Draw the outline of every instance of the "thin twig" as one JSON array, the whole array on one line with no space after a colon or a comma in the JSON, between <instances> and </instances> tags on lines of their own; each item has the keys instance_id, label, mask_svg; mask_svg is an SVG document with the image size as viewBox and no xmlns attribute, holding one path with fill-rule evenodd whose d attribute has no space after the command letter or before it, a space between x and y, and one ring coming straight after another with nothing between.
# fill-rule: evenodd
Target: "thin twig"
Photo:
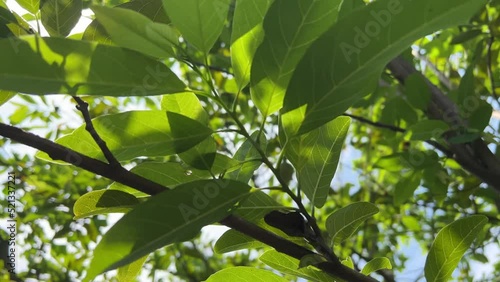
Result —
<instances>
[{"instance_id":1,"label":"thin twig","mask_svg":"<svg viewBox=\"0 0 500 282\"><path fill-rule=\"evenodd\" d=\"M99 136L94 127L88 110L88 104L79 97L75 96L72 96L74 100L75 100L77 104L76 108L81 112L84 119L86 125L85 128L90 134L101 150L105 157L108 161L111 166L121 167L120 163L114 156L107 146L105 141Z\"/></svg>"},{"instance_id":2,"label":"thin twig","mask_svg":"<svg viewBox=\"0 0 500 282\"><path fill-rule=\"evenodd\" d=\"M404 133L406 132L406 130L400 127L372 121L363 117L358 116L347 113L345 113L342 115L350 117L358 121L380 128L388 129L392 131ZM431 140L425 140L424 142L434 147L439 150L448 157L451 158L453 157L453 152L448 149L439 143L435 141Z\"/></svg>"},{"instance_id":3,"label":"thin twig","mask_svg":"<svg viewBox=\"0 0 500 282\"><path fill-rule=\"evenodd\" d=\"M500 105L499 97L498 96L496 92L496 88L492 69L492 46L495 38L490 28L490 35L487 46L487 64L486 62L487 68L487 72L490 82L492 90L492 94L496 102Z\"/></svg>"},{"instance_id":4,"label":"thin twig","mask_svg":"<svg viewBox=\"0 0 500 282\"><path fill-rule=\"evenodd\" d=\"M230 71L224 68L219 67L206 64L202 63L203 62L199 62L193 61L191 60L190 62L191 64L199 67L200 66L208 69L212 71L215 71L227 74L229 75L233 75Z\"/></svg>"},{"instance_id":5,"label":"thin twig","mask_svg":"<svg viewBox=\"0 0 500 282\"><path fill-rule=\"evenodd\" d=\"M369 124L373 126L381 128L388 129L392 131L398 132L402 132L402 133L406 132L406 130L397 126L385 124L384 123L376 122L370 120L363 117L358 116L347 113L343 113L342 115L345 116L350 117L354 119L363 123Z\"/></svg>"}]
</instances>

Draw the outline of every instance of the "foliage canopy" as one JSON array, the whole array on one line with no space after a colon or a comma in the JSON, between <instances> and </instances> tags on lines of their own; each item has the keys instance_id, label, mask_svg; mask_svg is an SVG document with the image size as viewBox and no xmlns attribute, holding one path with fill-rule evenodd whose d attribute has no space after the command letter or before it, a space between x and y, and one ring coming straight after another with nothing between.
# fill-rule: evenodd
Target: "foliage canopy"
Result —
<instances>
[{"instance_id":1,"label":"foliage canopy","mask_svg":"<svg viewBox=\"0 0 500 282\"><path fill-rule=\"evenodd\" d=\"M9 271L8 233L0 229L1 277L21 282L29 278L47 281L91 281L102 273L107 281L135 281L140 273L154 281L184 280L189 281L288 281L302 278L313 281L403 281L411 269L408 242L418 244L427 258L412 279L472 281L471 264L485 264L493 270L481 279L500 277L500 261L486 252L499 252L500 135L498 86L500 82L500 1L496 0L213 0L134 0L130 1L58 0L26 1L0 1L0 105L13 113L0 122L1 170L17 177L2 193L3 201L15 196L16 213L2 209L2 219L15 214L19 232L18 249L29 270ZM229 227L213 245L200 237L200 229L218 224ZM82 33L71 32L89 10L93 20ZM39 150L36 155L19 153L15 141ZM113 213L125 214L108 230L105 215ZM74 126L67 118L68 112L81 114L83 120ZM13 6L17 2L27 12L21 16ZM77 112L66 109L69 103L76 103Z\"/></svg>"}]
</instances>

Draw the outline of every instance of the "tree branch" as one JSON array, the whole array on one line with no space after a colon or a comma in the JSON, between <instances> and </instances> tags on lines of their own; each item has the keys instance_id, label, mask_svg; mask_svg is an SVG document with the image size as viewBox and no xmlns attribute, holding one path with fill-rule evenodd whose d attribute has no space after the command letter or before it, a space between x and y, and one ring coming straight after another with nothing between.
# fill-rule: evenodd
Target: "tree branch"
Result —
<instances>
[{"instance_id":1,"label":"tree branch","mask_svg":"<svg viewBox=\"0 0 500 282\"><path fill-rule=\"evenodd\" d=\"M480 138L468 143L458 144L447 142L450 149L453 153L453 158L465 169L475 175L484 182L495 188L496 191L500 193L500 165L500 161L489 149L484 141ZM450 125L451 128L455 130L466 126L465 122L460 115L458 106L436 86L429 81L424 75L423 77L428 86L431 93L431 100L428 106L426 113L429 118L442 120ZM388 67L396 78L403 84L410 75L418 72L413 65L402 58L398 57L389 63Z\"/></svg>"},{"instance_id":2,"label":"tree branch","mask_svg":"<svg viewBox=\"0 0 500 282\"><path fill-rule=\"evenodd\" d=\"M47 153L52 159L65 161L79 167L112 180L128 186L150 195L154 195L170 189L133 173L121 167L117 167L89 157L53 142L22 130L12 126L0 123L0 135ZM278 236L254 224L233 215L229 215L221 221L221 223L268 245L274 248L278 251L293 257L299 260L305 255L314 254L314 252ZM343 265L338 260L336 261L322 263L316 266L329 274L348 281L373 282L377 280L364 275Z\"/></svg>"},{"instance_id":3,"label":"tree branch","mask_svg":"<svg viewBox=\"0 0 500 282\"><path fill-rule=\"evenodd\" d=\"M76 108L81 112L85 122L86 126L86 130L90 133L92 137L99 147L110 164L117 167L121 166L118 160L116 159L107 146L105 141L99 136L94 127L88 110L88 104L80 98L76 96L72 96L74 100L75 100L77 104Z\"/></svg>"},{"instance_id":4,"label":"tree branch","mask_svg":"<svg viewBox=\"0 0 500 282\"><path fill-rule=\"evenodd\" d=\"M74 165L96 174L103 176L107 178L134 188L151 195L157 194L168 189L150 180L130 172L122 167L115 167L99 160L88 157L75 151L38 136L24 131L20 129L6 124L0 123L0 135L37 149L46 153L54 160L60 160Z\"/></svg>"}]
</instances>

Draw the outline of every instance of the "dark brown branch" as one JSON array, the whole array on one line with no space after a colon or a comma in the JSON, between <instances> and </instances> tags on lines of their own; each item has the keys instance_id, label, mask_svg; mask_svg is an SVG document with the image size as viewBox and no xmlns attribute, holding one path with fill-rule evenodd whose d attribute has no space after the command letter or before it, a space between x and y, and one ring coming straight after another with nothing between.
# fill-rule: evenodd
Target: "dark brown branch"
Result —
<instances>
[{"instance_id":1,"label":"dark brown branch","mask_svg":"<svg viewBox=\"0 0 500 282\"><path fill-rule=\"evenodd\" d=\"M361 122L364 123L380 128L388 129L392 131L404 133L406 130L400 127L372 121L363 117L358 116L347 113L343 113L342 115L344 116L351 117L351 118Z\"/></svg>"},{"instance_id":2,"label":"dark brown branch","mask_svg":"<svg viewBox=\"0 0 500 282\"><path fill-rule=\"evenodd\" d=\"M150 195L155 195L161 192L168 190L168 188L133 173L121 167L117 167L86 156L75 151L33 134L24 131L12 126L0 123L0 135L47 153L53 160L61 160L133 188ZM221 223L268 245L275 248L278 251L300 260L305 255L314 254L314 252L278 236L253 224L235 216L231 215L221 220ZM343 265L338 261L322 263L317 267L325 272L348 281L372 282L376 280L353 270Z\"/></svg>"},{"instance_id":3,"label":"dark brown branch","mask_svg":"<svg viewBox=\"0 0 500 282\"><path fill-rule=\"evenodd\" d=\"M230 75L233 75L233 73L228 70L224 68L210 65L205 65L205 64L200 62L194 61L190 59L189 62L190 63L193 65L201 67L207 68L212 71L215 71Z\"/></svg>"},{"instance_id":4,"label":"dark brown branch","mask_svg":"<svg viewBox=\"0 0 500 282\"><path fill-rule=\"evenodd\" d=\"M480 137L473 142L461 144L455 144L451 142L447 142L450 149L453 153L453 158L466 170L477 176L480 179L494 188L498 192L500 192L500 176L500 161L489 149L484 141ZM458 106L437 87L433 84L424 76L423 78L426 82L431 93L431 100L428 106L426 113L429 118L441 120L449 124L452 129L460 129L467 125L460 115ZM417 71L413 65L402 58L398 57L389 63L388 67L399 82L404 84L405 80L412 74L417 73Z\"/></svg>"},{"instance_id":5,"label":"dark brown branch","mask_svg":"<svg viewBox=\"0 0 500 282\"><path fill-rule=\"evenodd\" d=\"M166 190L167 188L150 180L130 172L122 167L115 167L102 161L91 158L65 147L51 141L6 124L0 123L0 135L47 153L53 160L60 160L69 163L86 170L131 187L151 195L157 194Z\"/></svg>"},{"instance_id":6,"label":"dark brown branch","mask_svg":"<svg viewBox=\"0 0 500 282\"><path fill-rule=\"evenodd\" d=\"M105 141L99 136L94 127L88 110L88 104L80 98L76 96L72 96L74 100L75 100L77 104L76 108L81 112L84 119L86 125L85 127L99 147L108 161L110 165L114 166L119 167L121 166L118 160L116 159L107 146Z\"/></svg>"},{"instance_id":7,"label":"dark brown branch","mask_svg":"<svg viewBox=\"0 0 500 282\"><path fill-rule=\"evenodd\" d=\"M345 113L342 115L350 117L355 120L371 125L375 127L387 129L395 132L399 132L403 133L407 131L406 130L400 127L392 125L390 125L378 122L374 122L370 120L363 117L358 116L347 113ZM427 140L423 142L425 142L439 150L446 155L446 156L451 158L454 154L444 146L437 142L432 140Z\"/></svg>"}]
</instances>

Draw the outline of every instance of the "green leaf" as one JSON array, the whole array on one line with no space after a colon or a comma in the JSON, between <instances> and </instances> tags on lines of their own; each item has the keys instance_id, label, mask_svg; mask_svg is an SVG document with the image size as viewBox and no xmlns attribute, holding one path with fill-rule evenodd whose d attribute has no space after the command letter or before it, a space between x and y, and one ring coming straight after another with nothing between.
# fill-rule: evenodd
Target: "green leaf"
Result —
<instances>
[{"instance_id":1,"label":"green leaf","mask_svg":"<svg viewBox=\"0 0 500 282\"><path fill-rule=\"evenodd\" d=\"M465 132L463 133L459 133L461 134L452 137L447 140L450 144L461 144L471 142L481 137L481 134L478 132Z\"/></svg>"},{"instance_id":2,"label":"green leaf","mask_svg":"<svg viewBox=\"0 0 500 282\"><path fill-rule=\"evenodd\" d=\"M363 0L343 0L339 8L339 13L338 17L339 19L349 15L355 10L363 7L365 4Z\"/></svg>"},{"instance_id":3,"label":"green leaf","mask_svg":"<svg viewBox=\"0 0 500 282\"><path fill-rule=\"evenodd\" d=\"M16 18L13 13L8 9L1 6L0 7L0 24L5 26L5 27L9 25L10 24L18 24L18 22Z\"/></svg>"},{"instance_id":4,"label":"green leaf","mask_svg":"<svg viewBox=\"0 0 500 282\"><path fill-rule=\"evenodd\" d=\"M148 255L145 256L127 265L118 268L118 272L116 277L118 281L123 282L132 282L136 281L136 277L139 275L142 270L144 264L148 257Z\"/></svg>"},{"instance_id":5,"label":"green leaf","mask_svg":"<svg viewBox=\"0 0 500 282\"><path fill-rule=\"evenodd\" d=\"M254 222L261 219L272 210L283 209L284 207L276 202L275 200L265 193L261 191L254 191L240 203L235 212L235 214L249 221Z\"/></svg>"},{"instance_id":6,"label":"green leaf","mask_svg":"<svg viewBox=\"0 0 500 282\"><path fill-rule=\"evenodd\" d=\"M292 0L275 0L269 9L265 17L263 26L265 33L264 40L257 50L253 60L251 72L251 90L252 100L263 114L265 116L272 114L282 107L284 94L297 64L313 41L329 28L336 21L340 0L326 0L312 1Z\"/></svg>"},{"instance_id":7,"label":"green leaf","mask_svg":"<svg viewBox=\"0 0 500 282\"><path fill-rule=\"evenodd\" d=\"M473 109L468 118L468 126L469 128L474 129L480 132L484 131L485 127L488 126L490 120L492 115L493 110L491 105L487 102L483 100L479 99L479 96L477 102L477 106Z\"/></svg>"},{"instance_id":8,"label":"green leaf","mask_svg":"<svg viewBox=\"0 0 500 282\"><path fill-rule=\"evenodd\" d=\"M261 191L251 192L249 196L242 200L240 202L234 213L235 214L249 221L260 225L263 228L268 230L267 225L261 225L262 221L260 221L263 217L271 211L284 208L282 205L278 204L275 200L265 193ZM223 253L243 249L252 249L264 247L266 245L252 238L234 230L227 230L217 241L214 248L219 253Z\"/></svg>"},{"instance_id":9,"label":"green leaf","mask_svg":"<svg viewBox=\"0 0 500 282\"><path fill-rule=\"evenodd\" d=\"M412 171L410 175L403 175L402 179L396 184L394 192L394 205L398 206L404 203L413 196L414 193L420 184L422 176L420 172L415 170L416 171Z\"/></svg>"},{"instance_id":10,"label":"green leaf","mask_svg":"<svg viewBox=\"0 0 500 282\"><path fill-rule=\"evenodd\" d=\"M472 39L473 39L482 34L482 30L478 29L473 29L462 32L457 35L453 37L450 43L451 45L464 43Z\"/></svg>"},{"instance_id":11,"label":"green leaf","mask_svg":"<svg viewBox=\"0 0 500 282\"><path fill-rule=\"evenodd\" d=\"M12 92L0 90L0 106L7 102L8 101L17 94L16 92Z\"/></svg>"},{"instance_id":12,"label":"green leaf","mask_svg":"<svg viewBox=\"0 0 500 282\"><path fill-rule=\"evenodd\" d=\"M187 168L179 163L169 162L145 162L133 167L130 171L133 173L141 176L166 187L173 188L181 184L198 180L207 179L212 176L206 171L198 170L191 168ZM145 197L149 195L117 182L113 182L108 188L108 190L120 190L131 194L137 197Z\"/></svg>"},{"instance_id":13,"label":"green leaf","mask_svg":"<svg viewBox=\"0 0 500 282\"><path fill-rule=\"evenodd\" d=\"M410 140L421 140L423 141L431 139L437 139L441 137L442 133L450 127L444 121L438 120L423 120L407 128L407 131L411 133Z\"/></svg>"},{"instance_id":14,"label":"green leaf","mask_svg":"<svg viewBox=\"0 0 500 282\"><path fill-rule=\"evenodd\" d=\"M381 168L393 172L400 172L405 169L415 170L424 169L434 165L438 164L438 156L435 152L431 151L424 151L416 150L412 149L412 150L381 157L381 158L377 160L373 166L376 168Z\"/></svg>"},{"instance_id":15,"label":"green leaf","mask_svg":"<svg viewBox=\"0 0 500 282\"><path fill-rule=\"evenodd\" d=\"M488 220L484 215L475 215L460 219L444 227L437 235L429 251L425 265L425 276L427 281L434 282L448 281L463 255L476 237L482 230Z\"/></svg>"},{"instance_id":16,"label":"green leaf","mask_svg":"<svg viewBox=\"0 0 500 282\"><path fill-rule=\"evenodd\" d=\"M327 259L323 256L315 253L313 254L309 254L302 257L299 264L299 268L303 268L312 265L310 266L314 266L318 264L323 262L327 262Z\"/></svg>"},{"instance_id":17,"label":"green leaf","mask_svg":"<svg viewBox=\"0 0 500 282\"><path fill-rule=\"evenodd\" d=\"M395 172L399 172L405 168L406 168L401 152L396 154L389 155L387 156L383 156L378 159L373 166L375 168L379 168L384 169L388 171Z\"/></svg>"},{"instance_id":18,"label":"green leaf","mask_svg":"<svg viewBox=\"0 0 500 282\"><path fill-rule=\"evenodd\" d=\"M221 33L225 23L229 7L231 0L219 0L215 1L197 0L185 0L181 1L175 0L163 0L165 11L173 23L181 33L184 39L206 54L209 52Z\"/></svg>"},{"instance_id":19,"label":"green leaf","mask_svg":"<svg viewBox=\"0 0 500 282\"><path fill-rule=\"evenodd\" d=\"M477 261L485 264L489 262L489 259L483 254L479 253L475 253L473 254L472 254L471 258Z\"/></svg>"},{"instance_id":20,"label":"green leaf","mask_svg":"<svg viewBox=\"0 0 500 282\"><path fill-rule=\"evenodd\" d=\"M346 266L352 269L354 269L354 264L351 258L352 257L346 257L346 259L342 260L341 263Z\"/></svg>"},{"instance_id":21,"label":"green leaf","mask_svg":"<svg viewBox=\"0 0 500 282\"><path fill-rule=\"evenodd\" d=\"M30 110L28 106L26 105L21 105L10 115L9 120L12 125L16 125L20 123L25 120L30 112Z\"/></svg>"},{"instance_id":22,"label":"green leaf","mask_svg":"<svg viewBox=\"0 0 500 282\"><path fill-rule=\"evenodd\" d=\"M135 52L116 47L101 45L91 42L59 38L42 38L34 36L26 36L21 39L15 38L4 39L0 40L0 50L3 62L0 66L0 89L40 95L59 93L76 94L85 94L103 96L145 96L184 92L185 86L171 70L167 68L164 64Z\"/></svg>"},{"instance_id":23,"label":"green leaf","mask_svg":"<svg viewBox=\"0 0 500 282\"><path fill-rule=\"evenodd\" d=\"M200 180L180 185L175 189L163 192L138 205L113 226L103 237L95 249L93 258L84 281L88 281L102 272L122 266L132 262L159 248L172 243L184 241L189 239L199 232L202 227L220 220L229 214L229 209L249 191L250 187L240 182L220 179L222 180Z\"/></svg>"},{"instance_id":24,"label":"green leaf","mask_svg":"<svg viewBox=\"0 0 500 282\"><path fill-rule=\"evenodd\" d=\"M407 228L407 230L415 232L420 232L422 231L422 227L418 219L417 219L413 216L402 216L401 221Z\"/></svg>"},{"instance_id":25,"label":"green leaf","mask_svg":"<svg viewBox=\"0 0 500 282\"><path fill-rule=\"evenodd\" d=\"M170 21L164 12L162 0L136 0L134 1L126 2L115 7L121 8L128 9L139 12L155 22L168 24ZM103 26L96 20L93 20L90 24L85 31L82 37L84 40L93 41L105 44L113 44L110 37Z\"/></svg>"},{"instance_id":26,"label":"green leaf","mask_svg":"<svg viewBox=\"0 0 500 282\"><path fill-rule=\"evenodd\" d=\"M264 37L262 22L267 11L273 0L239 0L241 1L236 1L233 19L233 25L231 39L231 58L234 76L238 86L241 89L249 83L250 79L250 73L252 61L256 50L261 43Z\"/></svg>"},{"instance_id":27,"label":"green leaf","mask_svg":"<svg viewBox=\"0 0 500 282\"><path fill-rule=\"evenodd\" d=\"M186 164L196 169L211 171L217 154L216 151L216 141L212 138L208 138L206 139L189 150L178 155Z\"/></svg>"},{"instance_id":28,"label":"green leaf","mask_svg":"<svg viewBox=\"0 0 500 282\"><path fill-rule=\"evenodd\" d=\"M416 73L409 76L405 81L405 91L406 97L410 104L414 107L421 110L426 110L431 97L431 94L428 86L425 81L423 76L419 73Z\"/></svg>"},{"instance_id":29,"label":"green leaf","mask_svg":"<svg viewBox=\"0 0 500 282\"><path fill-rule=\"evenodd\" d=\"M38 12L40 4L40 0L17 0L16 2L22 7L28 11L33 14L35 14Z\"/></svg>"},{"instance_id":30,"label":"green leaf","mask_svg":"<svg viewBox=\"0 0 500 282\"><path fill-rule=\"evenodd\" d=\"M238 266L239 267L234 267L223 269L211 275L205 282L225 282L229 281L236 282L261 281L280 282L287 282L288 280L275 274L271 271L260 269L254 267Z\"/></svg>"},{"instance_id":31,"label":"green leaf","mask_svg":"<svg viewBox=\"0 0 500 282\"><path fill-rule=\"evenodd\" d=\"M381 269L392 269L392 265L389 259L385 257L377 257L368 262L363 268L361 272L362 274L367 275L371 274L371 273Z\"/></svg>"},{"instance_id":32,"label":"green leaf","mask_svg":"<svg viewBox=\"0 0 500 282\"><path fill-rule=\"evenodd\" d=\"M66 37L76 25L80 19L83 5L82 0L42 0L40 9L41 17L41 22L51 36L59 36Z\"/></svg>"},{"instance_id":33,"label":"green leaf","mask_svg":"<svg viewBox=\"0 0 500 282\"><path fill-rule=\"evenodd\" d=\"M319 281L317 282L327 281L344 281L340 279L335 279L331 276L321 271L316 269L309 266L307 267L299 268L300 261L294 258L284 254L280 253L275 250L269 250L262 254L259 258L259 260L278 271L288 274L308 279L308 281Z\"/></svg>"},{"instance_id":34,"label":"green leaf","mask_svg":"<svg viewBox=\"0 0 500 282\"><path fill-rule=\"evenodd\" d=\"M337 245L349 237L354 234L358 227L367 219L377 213L378 213L379 209L375 205L368 202L357 202L344 207L337 210L329 216L326 221L326 228L328 232L332 239L332 244Z\"/></svg>"},{"instance_id":35,"label":"green leaf","mask_svg":"<svg viewBox=\"0 0 500 282\"><path fill-rule=\"evenodd\" d=\"M214 251L219 254L240 250L245 249L252 249L252 250L264 247L268 246L267 245L239 232L232 229L225 232L216 242L214 246Z\"/></svg>"},{"instance_id":36,"label":"green leaf","mask_svg":"<svg viewBox=\"0 0 500 282\"><path fill-rule=\"evenodd\" d=\"M96 131L105 142L117 160L121 161L128 160L141 156L164 156L182 152L194 146L209 136L213 131L196 121L175 113L159 111L131 111L112 115L101 116L93 119L93 124ZM56 140L56 143L65 146L90 157L105 160L102 152L85 128L84 124L73 132ZM37 157L50 161L51 159L46 153L38 152Z\"/></svg>"},{"instance_id":37,"label":"green leaf","mask_svg":"<svg viewBox=\"0 0 500 282\"><path fill-rule=\"evenodd\" d=\"M238 161L234 160L227 156L216 152L216 141L212 138L207 138L207 139L186 151L179 154L179 157L186 163L192 167L196 169L209 171L213 174L219 174L231 169L235 169L239 165Z\"/></svg>"},{"instance_id":38,"label":"green leaf","mask_svg":"<svg viewBox=\"0 0 500 282\"><path fill-rule=\"evenodd\" d=\"M289 136L307 132L324 124L341 114L357 101L374 89L381 72L388 62L399 54L419 38L440 29L466 22L479 8L484 6L485 0L456 0L451 7L448 0L423 0L419 1L403 0L399 1L389 0L379 0L352 12L350 16L339 19L335 25L312 44L296 68L285 96L282 114L283 125ZM417 20L415 14L421 15Z\"/></svg>"},{"instance_id":39,"label":"green leaf","mask_svg":"<svg viewBox=\"0 0 500 282\"><path fill-rule=\"evenodd\" d=\"M136 205L139 203L138 199L134 196L125 192L114 190L98 190L87 193L79 198L75 203L73 210L75 215L74 219L78 219L98 214L117 213L125 213L131 210Z\"/></svg>"},{"instance_id":40,"label":"green leaf","mask_svg":"<svg viewBox=\"0 0 500 282\"><path fill-rule=\"evenodd\" d=\"M129 9L138 12L146 16L155 22L168 24L170 21L163 8L163 0L135 0L133 1L125 2L115 7Z\"/></svg>"},{"instance_id":41,"label":"green leaf","mask_svg":"<svg viewBox=\"0 0 500 282\"><path fill-rule=\"evenodd\" d=\"M96 15L97 20L101 23L114 42L120 46L137 51L150 56L157 58L176 57L175 50L178 44L178 40L179 36L173 28L165 24L156 23L147 17L133 10L121 8L110 8L102 6L93 6L92 9Z\"/></svg>"},{"instance_id":42,"label":"green leaf","mask_svg":"<svg viewBox=\"0 0 500 282\"><path fill-rule=\"evenodd\" d=\"M196 95L190 92L183 92L185 93L171 94L162 96L161 103L161 109L164 110L177 113L198 121L203 124L208 124L209 120L209 117Z\"/></svg>"},{"instance_id":43,"label":"green leaf","mask_svg":"<svg viewBox=\"0 0 500 282\"><path fill-rule=\"evenodd\" d=\"M253 176L255 171L262 165L261 156L250 140L245 140L243 143L234 155L233 159L242 162L241 167L227 175L228 178L247 183ZM258 143L261 150L265 151L267 146L267 142L265 134L261 133L260 136L258 130L257 132L252 133L250 137L255 141L258 135L259 137Z\"/></svg>"},{"instance_id":44,"label":"green leaf","mask_svg":"<svg viewBox=\"0 0 500 282\"><path fill-rule=\"evenodd\" d=\"M286 148L286 155L290 161L295 166L298 176L298 180L300 188L317 208L321 208L325 203L329 192L331 188L330 185L336 170L341 152L347 133L350 123L350 117L338 117L338 118L318 128L303 135L292 138Z\"/></svg>"},{"instance_id":45,"label":"green leaf","mask_svg":"<svg viewBox=\"0 0 500 282\"><path fill-rule=\"evenodd\" d=\"M475 77L474 73L475 67L474 65L470 65L466 70L464 75L463 76L460 81L460 84L458 90L458 104L463 105L469 104L471 102L478 101L476 100L481 99L476 95L475 88ZM468 100L473 100L471 101L466 101Z\"/></svg>"},{"instance_id":46,"label":"green leaf","mask_svg":"<svg viewBox=\"0 0 500 282\"><path fill-rule=\"evenodd\" d=\"M416 112L414 108L412 108L408 102L400 97L394 97L387 100L384 104L382 115L379 122L394 125L399 125L402 123L399 121L405 121L407 125L411 125L418 121L418 117ZM391 130L391 134L393 133Z\"/></svg>"}]
</instances>

